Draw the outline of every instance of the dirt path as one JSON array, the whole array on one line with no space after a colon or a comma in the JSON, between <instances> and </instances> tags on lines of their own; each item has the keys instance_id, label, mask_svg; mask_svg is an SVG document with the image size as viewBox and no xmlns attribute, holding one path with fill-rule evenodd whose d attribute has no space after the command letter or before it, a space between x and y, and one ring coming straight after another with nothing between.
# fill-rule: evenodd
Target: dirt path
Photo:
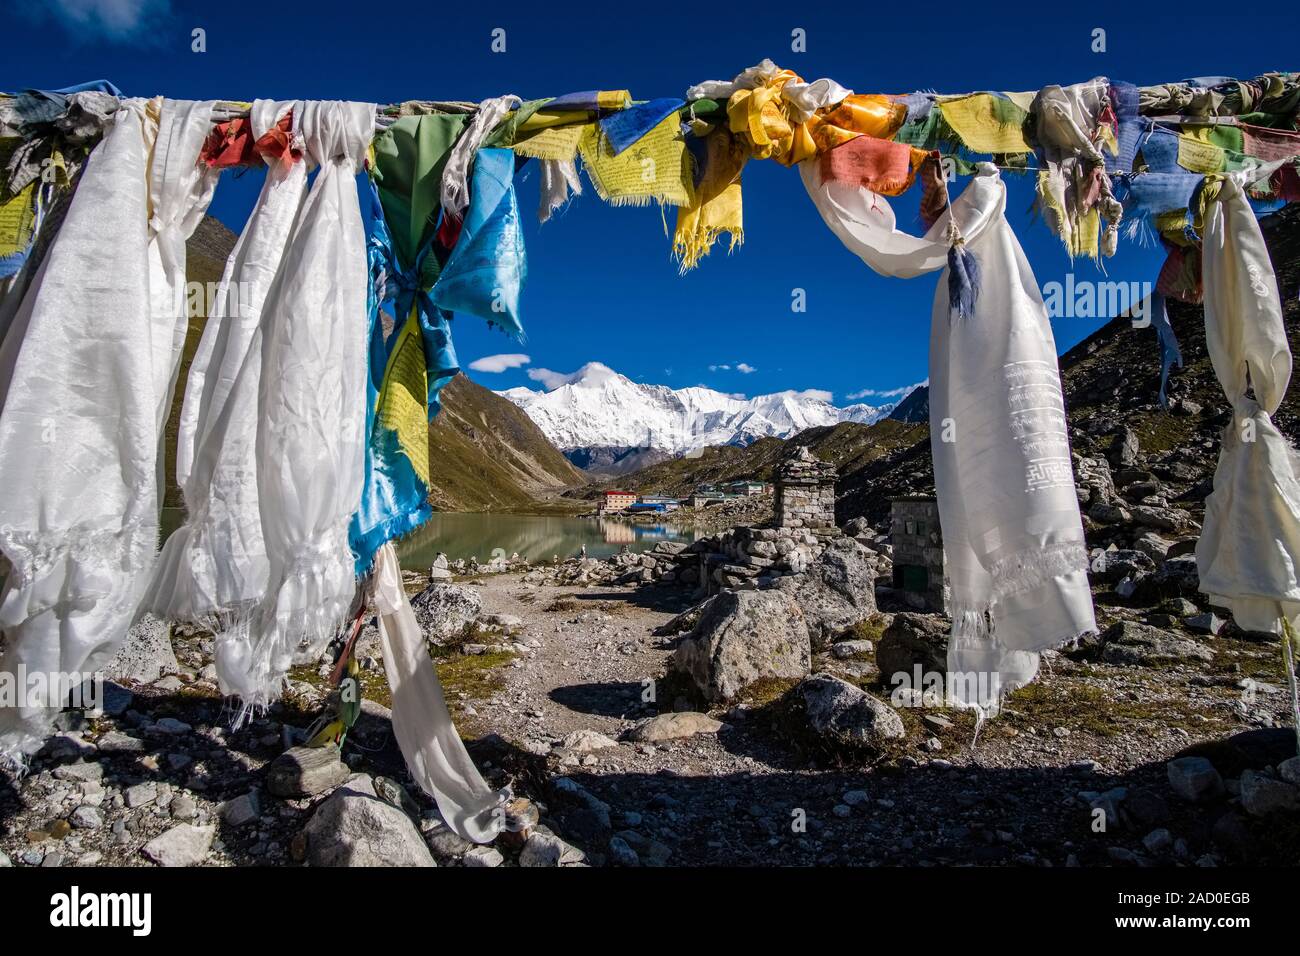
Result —
<instances>
[{"instance_id":1,"label":"dirt path","mask_svg":"<svg viewBox=\"0 0 1300 956\"><path fill-rule=\"evenodd\" d=\"M652 632L690 604L673 589L533 586L511 574L480 581L485 612L518 617L531 650L505 667L502 690L457 717L466 736L492 733L545 761L551 781L566 776L609 807L609 830L590 826L589 813L568 821L558 803L550 807L560 830L599 862L608 856L610 831L647 861L681 864L882 864L1011 863L1039 865L1138 863L1152 859L1202 865L1229 861L1211 836L1223 806L1207 811L1184 805L1170 792L1164 763L1190 744L1282 722L1284 701L1273 686L1243 702L1241 678L1280 679L1273 646L1218 639L1218 676L1206 678L1204 665L1159 670L1081 664L1054 655L1035 684L1013 696L1003 717L985 724L973 748L974 723L966 713L902 712L910 736L898 752L874 766L837 766L803 750L797 733L787 733L762 704L712 715L726 721L721 732L654 744L625 742L583 754L552 750L564 735L589 729L617 741L640 720L674 709L674 700L642 701L647 686L659 690L676 640ZM1119 787L1126 808L1103 833L1095 831L1094 798ZM813 668L868 683L875 664L818 656ZM1156 830L1169 830L1169 842L1157 835L1150 850L1143 842Z\"/></svg>"}]
</instances>

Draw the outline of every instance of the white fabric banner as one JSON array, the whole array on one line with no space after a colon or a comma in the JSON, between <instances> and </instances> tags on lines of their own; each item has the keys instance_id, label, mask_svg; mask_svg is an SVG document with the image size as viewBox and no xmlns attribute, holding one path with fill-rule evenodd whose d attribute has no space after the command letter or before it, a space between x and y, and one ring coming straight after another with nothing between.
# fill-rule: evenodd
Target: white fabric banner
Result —
<instances>
[{"instance_id":1,"label":"white fabric banner","mask_svg":"<svg viewBox=\"0 0 1300 956\"><path fill-rule=\"evenodd\" d=\"M948 690L955 703L995 714L1002 695L1034 679L1039 653L1097 629L1086 572L1086 550L1074 482L1055 345L1038 285L1005 216L1005 188L994 166L984 163L963 193L923 238L898 232L889 202L866 189L820 180L816 162L800 164L806 188L826 222L850 251L883 275L910 277L947 268L949 218L953 218L982 271L981 290L971 319L950 318L946 270L941 276L933 307L930 360L930 425L935 478L954 622L948 657Z\"/></svg>"},{"instance_id":2,"label":"white fabric banner","mask_svg":"<svg viewBox=\"0 0 1300 956\"><path fill-rule=\"evenodd\" d=\"M1203 240L1204 305L1207 347L1217 377L1233 409L1233 419L1223 430L1220 456L1196 553L1201 589L1215 603L1230 609L1237 623L1245 629L1281 633L1281 616L1300 627L1300 485L1296 452L1270 419L1287 391L1292 365L1276 279L1258 222L1236 177L1225 180L1216 199L1208 204Z\"/></svg>"},{"instance_id":3,"label":"white fabric banner","mask_svg":"<svg viewBox=\"0 0 1300 956\"><path fill-rule=\"evenodd\" d=\"M307 163L274 163L268 170L259 198L229 259L188 376L177 444L177 481L184 492L187 522L167 538L144 606L160 619L201 622L217 633L217 665L228 694L246 690L231 683L239 674L225 665L224 631L234 629L240 643L247 641L247 614L265 594L268 572L257 494L256 435L266 297L278 272L307 193ZM257 100L250 111L253 137L260 138L288 112L294 104Z\"/></svg>"},{"instance_id":4,"label":"white fabric banner","mask_svg":"<svg viewBox=\"0 0 1300 956\"><path fill-rule=\"evenodd\" d=\"M237 674L245 709L260 708L278 697L291 664L315 660L347 616L355 591L354 561L348 542L348 523L360 500L363 472L365 417L367 258L356 180L374 131L374 104L308 101L294 112L295 132L305 144L306 158L321 165L288 244L283 264L266 297L256 447L259 508L268 565L268 591L252 619L243 652L231 655L228 673Z\"/></svg>"},{"instance_id":5,"label":"white fabric banner","mask_svg":"<svg viewBox=\"0 0 1300 956\"><path fill-rule=\"evenodd\" d=\"M210 122L211 104L126 99L88 162L64 223L38 276L28 289L6 341L15 349L11 384L0 420L0 547L12 564L0 610L7 645L0 671L12 675L27 693L19 706L0 709L0 756L16 762L40 746L72 682L110 661L131 624L157 550L161 433L185 328L184 243L211 198L212 184L205 174L190 175ZM40 674L44 690L31 683Z\"/></svg>"},{"instance_id":6,"label":"white fabric banner","mask_svg":"<svg viewBox=\"0 0 1300 956\"><path fill-rule=\"evenodd\" d=\"M503 829L506 805L512 797L508 787L494 792L482 778L466 750L450 716L438 677L424 644L424 637L403 587L400 568L392 542L384 544L376 554L372 578L373 598L378 616L384 663L392 700L393 731L413 779L434 798L445 821L459 836L476 843L490 843Z\"/></svg>"}]
</instances>

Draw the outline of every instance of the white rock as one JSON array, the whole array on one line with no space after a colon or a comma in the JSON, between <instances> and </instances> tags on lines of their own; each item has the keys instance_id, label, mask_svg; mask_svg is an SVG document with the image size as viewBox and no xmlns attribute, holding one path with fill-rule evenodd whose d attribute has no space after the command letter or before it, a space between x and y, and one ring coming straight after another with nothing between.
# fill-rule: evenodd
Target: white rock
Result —
<instances>
[{"instance_id":1,"label":"white rock","mask_svg":"<svg viewBox=\"0 0 1300 956\"><path fill-rule=\"evenodd\" d=\"M172 867L195 866L202 862L211 848L216 829L214 825L196 827L189 824L179 824L147 843L142 849L144 855L161 866Z\"/></svg>"}]
</instances>

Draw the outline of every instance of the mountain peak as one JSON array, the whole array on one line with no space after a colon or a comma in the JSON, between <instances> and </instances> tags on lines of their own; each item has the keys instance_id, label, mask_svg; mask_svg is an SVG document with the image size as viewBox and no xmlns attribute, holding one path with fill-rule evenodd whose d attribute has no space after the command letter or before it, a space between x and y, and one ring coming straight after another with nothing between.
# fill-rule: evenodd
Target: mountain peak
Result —
<instances>
[{"instance_id":1,"label":"mountain peak","mask_svg":"<svg viewBox=\"0 0 1300 956\"><path fill-rule=\"evenodd\" d=\"M872 422L887 415L892 405L880 408L859 404L841 409L832 404L830 392L789 390L748 398L726 394L703 386L675 389L665 386L636 382L595 360L566 375L537 368L530 377L546 386L546 392L515 387L498 393L521 407L555 445L575 461L597 449L608 455L611 450L641 449L676 455L716 445L747 445L763 437L787 437L811 427L833 425L843 421Z\"/></svg>"}]
</instances>

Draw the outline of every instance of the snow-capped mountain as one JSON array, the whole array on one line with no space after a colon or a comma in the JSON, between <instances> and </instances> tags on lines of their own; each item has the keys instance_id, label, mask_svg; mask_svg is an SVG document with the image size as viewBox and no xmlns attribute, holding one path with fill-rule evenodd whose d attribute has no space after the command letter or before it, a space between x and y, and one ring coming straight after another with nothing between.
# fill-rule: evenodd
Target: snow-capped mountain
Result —
<instances>
[{"instance_id":1,"label":"snow-capped mountain","mask_svg":"<svg viewBox=\"0 0 1300 956\"><path fill-rule=\"evenodd\" d=\"M517 387L497 393L521 407L551 441L574 461L593 458L616 459L618 450L651 449L677 456L704 447L729 444L744 446L766 436L787 437L810 427L831 425L844 421L870 423L887 416L893 406L852 405L840 408L825 400L823 394L789 391L743 399L704 387L673 388L636 383L600 363L592 361L567 378L566 382L548 391Z\"/></svg>"}]
</instances>

